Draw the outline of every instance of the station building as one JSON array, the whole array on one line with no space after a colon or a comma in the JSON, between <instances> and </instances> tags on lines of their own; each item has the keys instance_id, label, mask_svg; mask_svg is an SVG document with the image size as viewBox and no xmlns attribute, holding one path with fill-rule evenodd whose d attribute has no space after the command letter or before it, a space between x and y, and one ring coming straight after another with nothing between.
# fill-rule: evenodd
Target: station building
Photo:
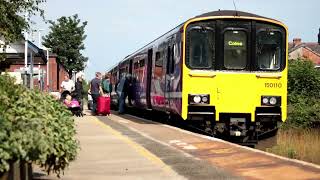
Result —
<instances>
[{"instance_id":1,"label":"station building","mask_svg":"<svg viewBox=\"0 0 320 180\"><path fill-rule=\"evenodd\" d=\"M6 72L16 78L16 83L23 84L30 88L35 88L39 89L43 91L55 92L59 90L60 85L64 78L64 75L68 74L64 66L57 61L57 55L39 47L30 41L24 42L26 41L22 40L17 42L9 44L5 50L5 61L0 63L0 72ZM28 55L27 62L25 62L25 44L27 44L27 49ZM0 43L3 45L4 41L0 39ZM0 53L4 52L1 48Z\"/></svg>"}]
</instances>

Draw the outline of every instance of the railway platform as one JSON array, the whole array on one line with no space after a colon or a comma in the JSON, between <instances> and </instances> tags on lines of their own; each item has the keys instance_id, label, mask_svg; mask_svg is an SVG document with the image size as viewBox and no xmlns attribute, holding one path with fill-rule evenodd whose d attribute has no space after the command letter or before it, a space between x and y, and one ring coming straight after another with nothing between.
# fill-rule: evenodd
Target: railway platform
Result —
<instances>
[{"instance_id":1,"label":"railway platform","mask_svg":"<svg viewBox=\"0 0 320 180\"><path fill-rule=\"evenodd\" d=\"M81 149L77 160L73 162L62 177L62 179L172 179L309 179L320 179L320 166L300 161L292 160L273 155L257 150L236 145L217 139L197 134L164 124L159 123L139 118L129 115L124 115L120 116L111 114L113 115L106 117L87 116L80 118L76 118L78 137L81 145ZM56 179L55 177L39 176L34 179ZM38 175L42 173L38 170Z\"/></svg>"}]
</instances>

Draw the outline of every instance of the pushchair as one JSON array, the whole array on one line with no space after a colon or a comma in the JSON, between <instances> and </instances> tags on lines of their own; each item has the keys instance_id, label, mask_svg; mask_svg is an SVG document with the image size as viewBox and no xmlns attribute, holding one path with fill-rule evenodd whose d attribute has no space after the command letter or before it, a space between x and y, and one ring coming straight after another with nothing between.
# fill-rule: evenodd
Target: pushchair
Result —
<instances>
[{"instance_id":1,"label":"pushchair","mask_svg":"<svg viewBox=\"0 0 320 180\"><path fill-rule=\"evenodd\" d=\"M65 92L67 91L63 92L63 95L61 99L64 104L65 105L67 106L70 111L71 111L73 115L79 117L83 117L83 113L79 102L75 97L74 99L74 95L72 96L73 95L69 92Z\"/></svg>"}]
</instances>

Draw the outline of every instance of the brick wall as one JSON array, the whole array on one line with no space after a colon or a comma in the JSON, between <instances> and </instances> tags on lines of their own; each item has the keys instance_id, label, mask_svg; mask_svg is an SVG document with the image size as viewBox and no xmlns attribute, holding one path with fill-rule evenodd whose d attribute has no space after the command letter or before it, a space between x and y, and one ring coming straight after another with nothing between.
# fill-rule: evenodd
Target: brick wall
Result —
<instances>
[{"instance_id":1,"label":"brick wall","mask_svg":"<svg viewBox=\"0 0 320 180\"><path fill-rule=\"evenodd\" d=\"M58 86L56 85L60 82L57 82L57 74L58 76L57 64L56 57L50 57L49 60L49 81L48 86L49 84L49 90L52 91L58 91Z\"/></svg>"},{"instance_id":2,"label":"brick wall","mask_svg":"<svg viewBox=\"0 0 320 180\"><path fill-rule=\"evenodd\" d=\"M55 56L51 56L49 60L49 90L52 91L59 91L60 87L61 84L64 78L64 75L68 74L64 67L60 64L57 61Z\"/></svg>"}]
</instances>

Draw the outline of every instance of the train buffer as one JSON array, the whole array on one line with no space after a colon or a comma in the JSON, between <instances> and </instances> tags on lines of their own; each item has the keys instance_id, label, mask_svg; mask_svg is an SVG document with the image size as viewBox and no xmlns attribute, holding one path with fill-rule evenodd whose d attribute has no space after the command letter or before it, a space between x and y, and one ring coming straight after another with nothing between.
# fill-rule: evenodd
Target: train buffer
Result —
<instances>
[{"instance_id":1,"label":"train buffer","mask_svg":"<svg viewBox=\"0 0 320 180\"><path fill-rule=\"evenodd\" d=\"M320 179L320 166L309 163L283 158L266 153L257 150L236 145L217 139L201 135L163 124L138 118L128 115L119 116L115 115L107 117L101 117L87 116L76 119L78 136L81 146L81 150L76 161L72 162L70 166L62 177L62 179L164 179L273 179ZM40 176L35 178L44 179Z\"/></svg>"}]
</instances>

